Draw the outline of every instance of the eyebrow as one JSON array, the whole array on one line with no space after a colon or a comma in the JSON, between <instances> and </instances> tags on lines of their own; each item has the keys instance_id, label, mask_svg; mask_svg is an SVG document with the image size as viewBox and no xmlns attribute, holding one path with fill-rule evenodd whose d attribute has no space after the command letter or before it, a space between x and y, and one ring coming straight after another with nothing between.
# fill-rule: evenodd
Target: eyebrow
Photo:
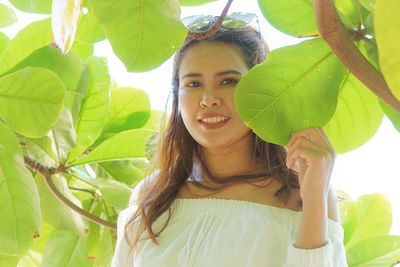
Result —
<instances>
[{"instance_id":1,"label":"eyebrow","mask_svg":"<svg viewBox=\"0 0 400 267\"><path fill-rule=\"evenodd\" d=\"M227 70L216 73L214 76L222 76L228 74L237 74L241 75L242 73L236 70L230 69L231 70ZM185 78L186 77L200 77L203 75L199 73L185 73L187 74L183 75L181 79Z\"/></svg>"}]
</instances>

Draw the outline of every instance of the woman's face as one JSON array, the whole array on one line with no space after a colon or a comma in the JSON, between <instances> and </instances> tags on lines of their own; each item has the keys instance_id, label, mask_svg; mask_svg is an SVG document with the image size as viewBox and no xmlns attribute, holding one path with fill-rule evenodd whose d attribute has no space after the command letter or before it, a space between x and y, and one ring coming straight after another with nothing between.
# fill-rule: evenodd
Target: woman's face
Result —
<instances>
[{"instance_id":1,"label":"woman's face","mask_svg":"<svg viewBox=\"0 0 400 267\"><path fill-rule=\"evenodd\" d=\"M184 124L191 135L199 144L207 148L223 148L232 145L249 136L250 129L242 122L236 111L234 103L234 92L236 85L241 78L248 70L248 68L244 60L239 47L221 42L217 43L210 43L202 42L191 47L186 50L179 68L179 106Z\"/></svg>"}]
</instances>

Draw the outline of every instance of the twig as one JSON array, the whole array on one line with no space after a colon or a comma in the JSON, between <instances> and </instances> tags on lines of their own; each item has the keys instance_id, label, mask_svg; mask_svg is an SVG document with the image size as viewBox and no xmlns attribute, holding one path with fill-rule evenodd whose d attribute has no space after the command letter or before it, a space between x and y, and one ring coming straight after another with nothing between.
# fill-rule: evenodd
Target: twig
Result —
<instances>
[{"instance_id":1,"label":"twig","mask_svg":"<svg viewBox=\"0 0 400 267\"><path fill-rule=\"evenodd\" d=\"M97 217L91 214L77 206L62 194L60 193L54 184L51 178L51 176L47 175L45 177L44 175L45 181L46 183L52 193L67 206L81 215L93 222L110 228L114 230L116 230L116 225L107 221Z\"/></svg>"},{"instance_id":2,"label":"twig","mask_svg":"<svg viewBox=\"0 0 400 267\"><path fill-rule=\"evenodd\" d=\"M217 32L221 26L228 11L233 1L234 0L228 0L228 1L223 10L218 20L214 21L213 25L211 27L204 31L195 32L189 31L188 34L189 37L196 40L202 40L211 36Z\"/></svg>"},{"instance_id":3,"label":"twig","mask_svg":"<svg viewBox=\"0 0 400 267\"><path fill-rule=\"evenodd\" d=\"M95 223L108 227L116 231L116 225L95 216L89 213L76 205L58 191L57 187L54 184L51 178L52 175L63 172L67 173L64 165L60 165L59 167L55 168L51 167L47 167L36 161L24 155L25 164L35 171L40 173L44 178L47 185L50 190L55 196L57 198L63 203L67 206L81 215Z\"/></svg>"},{"instance_id":4,"label":"twig","mask_svg":"<svg viewBox=\"0 0 400 267\"><path fill-rule=\"evenodd\" d=\"M319 31L321 35L344 65L377 96L398 112L400 112L400 102L394 97L381 73L372 66L369 62L361 53L354 44L350 35L339 18L334 5L333 0L314 0L314 10Z\"/></svg>"}]
</instances>

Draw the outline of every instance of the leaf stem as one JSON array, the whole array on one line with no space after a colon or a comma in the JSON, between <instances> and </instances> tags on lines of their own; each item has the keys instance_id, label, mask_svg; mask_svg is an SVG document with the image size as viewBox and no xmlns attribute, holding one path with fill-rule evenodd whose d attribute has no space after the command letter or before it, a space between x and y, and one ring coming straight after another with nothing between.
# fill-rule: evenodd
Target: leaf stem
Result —
<instances>
[{"instance_id":1,"label":"leaf stem","mask_svg":"<svg viewBox=\"0 0 400 267\"><path fill-rule=\"evenodd\" d=\"M361 53L354 44L350 35L349 31L346 30L337 13L334 5L333 0L314 0L314 10L319 31L321 35L344 65L362 82L376 95L395 110L400 113L400 102L394 96L388 86L381 73L376 69L369 62Z\"/></svg>"}]
</instances>

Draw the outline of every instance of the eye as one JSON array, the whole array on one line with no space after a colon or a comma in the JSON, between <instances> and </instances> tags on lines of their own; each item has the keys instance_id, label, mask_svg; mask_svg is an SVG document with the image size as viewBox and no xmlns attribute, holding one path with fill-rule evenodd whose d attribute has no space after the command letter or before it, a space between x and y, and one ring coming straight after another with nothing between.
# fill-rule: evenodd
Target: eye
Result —
<instances>
[{"instance_id":1,"label":"eye","mask_svg":"<svg viewBox=\"0 0 400 267\"><path fill-rule=\"evenodd\" d=\"M185 87L194 88L199 86L200 82L196 81L192 81L192 82L186 84ZM189 86L192 84L195 84L193 86Z\"/></svg>"},{"instance_id":2,"label":"eye","mask_svg":"<svg viewBox=\"0 0 400 267\"><path fill-rule=\"evenodd\" d=\"M224 79L222 83L224 83L226 81L231 81L229 83L225 83L225 85L228 84L235 84L239 82L235 79L231 78L226 78L228 79Z\"/></svg>"}]
</instances>

